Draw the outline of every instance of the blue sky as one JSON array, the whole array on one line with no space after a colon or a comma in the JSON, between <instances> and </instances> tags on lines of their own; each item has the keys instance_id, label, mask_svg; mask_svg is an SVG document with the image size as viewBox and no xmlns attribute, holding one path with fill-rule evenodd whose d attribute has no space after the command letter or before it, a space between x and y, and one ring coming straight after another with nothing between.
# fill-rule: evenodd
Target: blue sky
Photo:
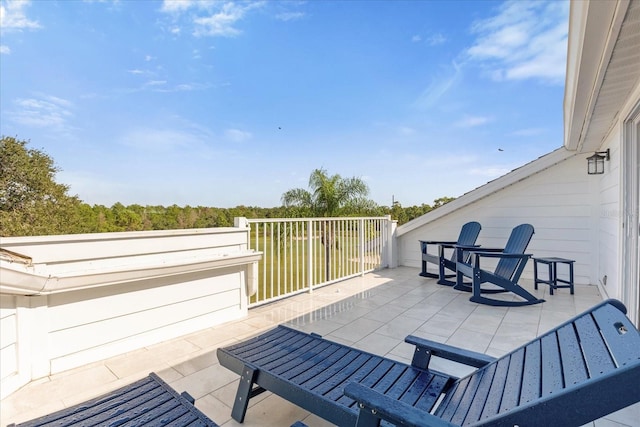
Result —
<instances>
[{"instance_id":1,"label":"blue sky","mask_svg":"<svg viewBox=\"0 0 640 427\"><path fill-rule=\"evenodd\" d=\"M21 1L1 0L0 83L0 134L32 141L28 147L45 150L62 170L56 180L70 186L70 193L91 204L128 204L232 207L238 205L279 207L281 194L292 188L306 188L311 170L321 168L344 177L360 177L368 183L372 200L389 207L393 198L404 206L428 203L441 196L456 197L561 146L568 9L568 1L293 1Z\"/></svg>"}]
</instances>

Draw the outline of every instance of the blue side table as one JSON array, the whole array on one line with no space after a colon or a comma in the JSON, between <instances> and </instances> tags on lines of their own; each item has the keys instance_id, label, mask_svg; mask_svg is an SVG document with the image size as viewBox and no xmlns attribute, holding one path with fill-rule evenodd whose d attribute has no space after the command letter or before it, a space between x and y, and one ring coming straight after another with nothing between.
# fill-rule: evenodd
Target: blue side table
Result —
<instances>
[{"instance_id":1,"label":"blue side table","mask_svg":"<svg viewBox=\"0 0 640 427\"><path fill-rule=\"evenodd\" d=\"M555 289L562 288L569 288L572 295L574 294L574 277L573 268L574 260L556 257L549 257L535 258L534 256L534 285L535 289L538 289L538 283L548 284L550 287L550 294L553 295ZM557 264L567 264L569 269L569 280L559 279L557 273ZM548 267L548 278L547 280L539 278L538 273L538 263L546 264ZM563 283L566 285L558 285L558 283Z\"/></svg>"}]
</instances>

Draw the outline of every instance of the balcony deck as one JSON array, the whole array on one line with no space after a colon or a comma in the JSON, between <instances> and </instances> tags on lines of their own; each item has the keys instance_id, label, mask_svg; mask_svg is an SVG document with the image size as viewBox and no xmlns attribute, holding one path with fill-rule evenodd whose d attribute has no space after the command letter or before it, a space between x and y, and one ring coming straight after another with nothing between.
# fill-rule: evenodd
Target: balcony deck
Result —
<instances>
[{"instance_id":1,"label":"balcony deck","mask_svg":"<svg viewBox=\"0 0 640 427\"><path fill-rule=\"evenodd\" d=\"M479 305L468 301L469 294L436 284L435 280L418 277L418 269L401 267L376 272L318 289L311 294L300 294L291 298L250 310L248 318L205 330L150 347L34 381L2 401L0 424L24 421L83 401L136 380L154 371L178 391L187 390L196 400L196 406L222 426L228 427L240 425L229 417L239 377L218 364L215 352L218 347L233 343L282 323L305 331L318 333L330 339L395 359L411 362L412 348L403 342L405 335L412 334L496 356L500 356L600 301L602 297L595 286L577 286L575 296L563 289L550 296L546 286L534 292L532 284L523 283L533 292L547 299L545 303L532 306L507 308ZM269 393L265 393L253 399L243 426L284 426L301 419L311 427L328 426L327 422ZM592 424L598 426L634 426L640 418L640 404L635 405ZM431 366L448 371L459 372L465 368L435 358Z\"/></svg>"}]
</instances>

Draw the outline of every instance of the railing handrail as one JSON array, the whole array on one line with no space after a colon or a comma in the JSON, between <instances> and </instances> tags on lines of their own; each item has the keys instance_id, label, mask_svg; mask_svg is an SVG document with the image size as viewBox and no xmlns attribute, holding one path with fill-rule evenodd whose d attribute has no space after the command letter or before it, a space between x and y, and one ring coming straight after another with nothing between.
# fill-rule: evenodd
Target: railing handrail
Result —
<instances>
[{"instance_id":1,"label":"railing handrail","mask_svg":"<svg viewBox=\"0 0 640 427\"><path fill-rule=\"evenodd\" d=\"M353 217L348 216L344 217L306 217L302 218L298 217L292 218L262 218L260 219L256 218L252 219L248 218L245 220L249 223L257 223L280 222L296 222L319 221L344 220L385 220L390 218L390 216L375 216L367 217L355 216Z\"/></svg>"}]
</instances>

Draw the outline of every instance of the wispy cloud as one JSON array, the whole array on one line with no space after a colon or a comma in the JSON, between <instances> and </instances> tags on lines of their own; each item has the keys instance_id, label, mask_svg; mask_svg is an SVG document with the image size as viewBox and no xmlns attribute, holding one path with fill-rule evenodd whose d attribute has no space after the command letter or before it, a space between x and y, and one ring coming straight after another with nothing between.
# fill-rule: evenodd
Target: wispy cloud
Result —
<instances>
[{"instance_id":1,"label":"wispy cloud","mask_svg":"<svg viewBox=\"0 0 640 427\"><path fill-rule=\"evenodd\" d=\"M491 121L490 117L474 116L467 116L462 119L456 122L455 125L457 127L467 128L480 126L485 124Z\"/></svg>"},{"instance_id":2,"label":"wispy cloud","mask_svg":"<svg viewBox=\"0 0 640 427\"><path fill-rule=\"evenodd\" d=\"M502 176L513 170L508 168L503 167L493 166L494 167L477 168L473 168L469 170L469 174L475 176L479 176L484 177L488 179L494 179Z\"/></svg>"},{"instance_id":3,"label":"wispy cloud","mask_svg":"<svg viewBox=\"0 0 640 427\"><path fill-rule=\"evenodd\" d=\"M68 121L73 115L71 110L73 106L71 102L54 96L44 95L37 98L19 98L14 101L15 109L8 112L10 119L22 125L44 128L48 128L54 131L66 131L70 129Z\"/></svg>"},{"instance_id":4,"label":"wispy cloud","mask_svg":"<svg viewBox=\"0 0 640 427\"><path fill-rule=\"evenodd\" d=\"M4 45L0 45L0 54L10 54L11 52L11 48L10 50L9 46Z\"/></svg>"},{"instance_id":5,"label":"wispy cloud","mask_svg":"<svg viewBox=\"0 0 640 427\"><path fill-rule=\"evenodd\" d=\"M415 43L422 41L422 37L419 35L414 35L413 37L412 35L411 41Z\"/></svg>"},{"instance_id":6,"label":"wispy cloud","mask_svg":"<svg viewBox=\"0 0 640 427\"><path fill-rule=\"evenodd\" d=\"M569 1L515 1L511 0L501 6L497 15L490 18L478 21L472 26L472 31L478 37L466 53L471 60L481 63L489 72L490 76L496 80L517 80L533 78L559 84L564 83L566 58Z\"/></svg>"},{"instance_id":7,"label":"wispy cloud","mask_svg":"<svg viewBox=\"0 0 640 427\"><path fill-rule=\"evenodd\" d=\"M119 142L123 145L141 150L147 152L164 152L187 148L191 146L198 146L202 144L201 137L189 131L170 129L141 128L131 129L120 138Z\"/></svg>"},{"instance_id":8,"label":"wispy cloud","mask_svg":"<svg viewBox=\"0 0 640 427\"><path fill-rule=\"evenodd\" d=\"M249 132L236 129L227 129L225 132L225 136L229 139L234 142L243 142L251 138L252 136L253 135Z\"/></svg>"},{"instance_id":9,"label":"wispy cloud","mask_svg":"<svg viewBox=\"0 0 640 427\"><path fill-rule=\"evenodd\" d=\"M257 2L244 3L226 2L216 2L204 0L164 0L163 4L160 10L172 16L175 21L170 30L174 34L178 34L182 31L178 23L181 18L187 20L189 26L193 27L192 34L197 37L211 36L228 37L235 37L242 33L242 30L238 28L237 23L242 20L249 11L262 7L265 3L261 1Z\"/></svg>"},{"instance_id":10,"label":"wispy cloud","mask_svg":"<svg viewBox=\"0 0 640 427\"><path fill-rule=\"evenodd\" d=\"M526 129L522 129L511 132L510 136L525 136L523 137L534 136L539 135L544 133L547 131L543 128L528 128Z\"/></svg>"},{"instance_id":11,"label":"wispy cloud","mask_svg":"<svg viewBox=\"0 0 640 427\"><path fill-rule=\"evenodd\" d=\"M416 132L417 131L413 128L406 126L402 126L398 128L398 132L400 135L407 136L414 135Z\"/></svg>"},{"instance_id":12,"label":"wispy cloud","mask_svg":"<svg viewBox=\"0 0 640 427\"><path fill-rule=\"evenodd\" d=\"M281 21L291 21L303 19L306 15L304 12L284 12L276 15L275 14L276 19L280 20Z\"/></svg>"},{"instance_id":13,"label":"wispy cloud","mask_svg":"<svg viewBox=\"0 0 640 427\"><path fill-rule=\"evenodd\" d=\"M439 33L435 33L427 38L426 43L431 46L434 46L442 44L446 42L447 40L443 34Z\"/></svg>"},{"instance_id":14,"label":"wispy cloud","mask_svg":"<svg viewBox=\"0 0 640 427\"><path fill-rule=\"evenodd\" d=\"M195 6L198 2L191 0L164 0L161 9L162 12L171 13L179 13L187 10Z\"/></svg>"},{"instance_id":15,"label":"wispy cloud","mask_svg":"<svg viewBox=\"0 0 640 427\"><path fill-rule=\"evenodd\" d=\"M24 9L30 4L30 0L3 0L0 4L0 29L3 31L19 31L25 29L38 29L42 27L38 22L27 18Z\"/></svg>"},{"instance_id":16,"label":"wispy cloud","mask_svg":"<svg viewBox=\"0 0 640 427\"><path fill-rule=\"evenodd\" d=\"M437 102L462 78L462 67L455 62L451 64L454 71L448 70L445 77L438 76L434 78L427 88L421 94L415 104L420 108L430 108L437 104Z\"/></svg>"}]
</instances>

